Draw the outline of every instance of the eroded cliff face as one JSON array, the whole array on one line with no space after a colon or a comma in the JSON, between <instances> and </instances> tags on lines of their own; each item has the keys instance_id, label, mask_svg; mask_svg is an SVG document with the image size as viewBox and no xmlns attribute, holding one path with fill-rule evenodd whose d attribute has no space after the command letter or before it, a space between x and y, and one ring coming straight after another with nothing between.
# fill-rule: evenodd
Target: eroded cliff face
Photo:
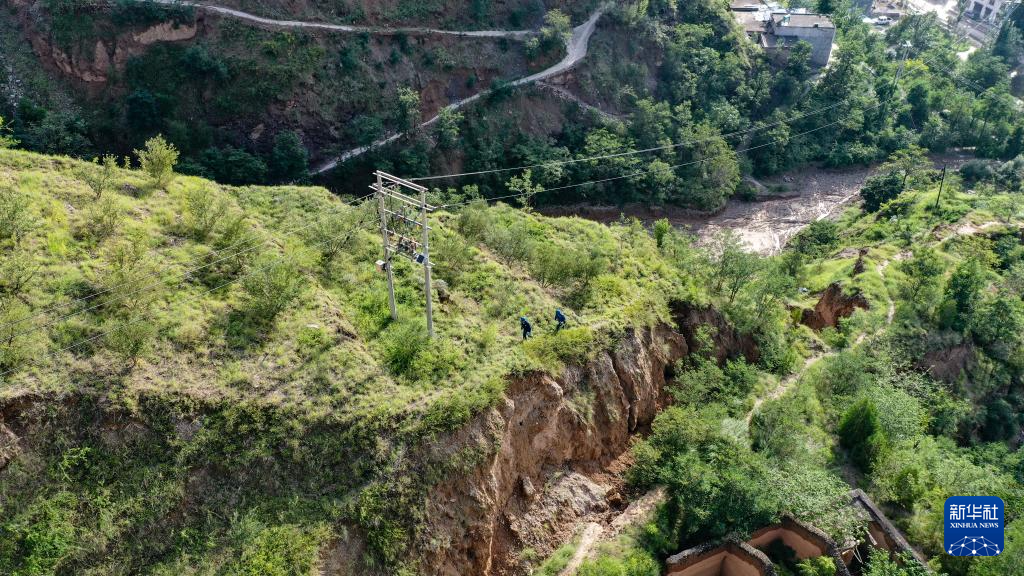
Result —
<instances>
[{"instance_id":1,"label":"eroded cliff face","mask_svg":"<svg viewBox=\"0 0 1024 576\"><path fill-rule=\"evenodd\" d=\"M628 451L631 437L645 428L668 401L665 384L673 363L688 354L687 338L668 326L630 332L612 351L601 352L585 365L569 368L558 378L534 373L511 382L503 404L481 415L450 443L452 449L472 447L491 450L491 456L467 474L451 478L435 487L428 500L426 542L421 560L431 575L491 575L520 574L519 550L530 547L542 555L555 548L559 538L585 517L605 511L618 500L607 470Z\"/></svg>"}]
</instances>

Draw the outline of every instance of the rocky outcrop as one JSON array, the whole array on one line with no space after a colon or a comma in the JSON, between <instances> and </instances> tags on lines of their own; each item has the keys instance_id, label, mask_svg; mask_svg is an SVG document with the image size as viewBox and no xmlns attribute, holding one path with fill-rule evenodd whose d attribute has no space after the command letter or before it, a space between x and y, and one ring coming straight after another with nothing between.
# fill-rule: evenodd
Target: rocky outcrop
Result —
<instances>
[{"instance_id":1,"label":"rocky outcrop","mask_svg":"<svg viewBox=\"0 0 1024 576\"><path fill-rule=\"evenodd\" d=\"M857 308L868 310L870 306L866 298L859 291L852 294L846 294L839 283L833 283L828 286L813 309L805 309L802 314L801 322L814 330L821 330L827 327L836 327L840 319L851 316Z\"/></svg>"},{"instance_id":2,"label":"rocky outcrop","mask_svg":"<svg viewBox=\"0 0 1024 576\"><path fill-rule=\"evenodd\" d=\"M52 67L67 77L95 87L108 83L112 74L123 72L127 61L132 57L143 53L148 46L162 42L178 42L194 39L199 33L199 20L190 23L167 21L150 26L103 36L92 43L84 43L72 46L61 46L48 31L37 26L32 13L40 8L35 3L24 1L10 4L17 10L24 30L33 49L45 65Z\"/></svg>"},{"instance_id":3,"label":"rocky outcrop","mask_svg":"<svg viewBox=\"0 0 1024 576\"><path fill-rule=\"evenodd\" d=\"M701 331L705 330L714 348L713 355L719 363L742 356L750 363L756 363L760 357L760 351L752 335L742 333L729 323L722 313L711 307L705 307L685 302L674 303L672 310L674 320L684 335L690 349L696 350L700 347Z\"/></svg>"},{"instance_id":4,"label":"rocky outcrop","mask_svg":"<svg viewBox=\"0 0 1024 576\"><path fill-rule=\"evenodd\" d=\"M509 383L504 403L482 415L448 444L454 449L491 449L489 457L469 473L448 479L435 487L428 499L426 540L421 561L433 574L494 576L520 573L516 552L527 545L544 554L545 535L556 535L581 517L609 506L604 500L607 491L589 479L628 450L632 436L646 428L668 399L664 384L674 362L688 354L687 338L667 326L629 332L613 351L601 352L585 365L568 368L557 378L544 374L527 374Z\"/></svg>"}]
</instances>

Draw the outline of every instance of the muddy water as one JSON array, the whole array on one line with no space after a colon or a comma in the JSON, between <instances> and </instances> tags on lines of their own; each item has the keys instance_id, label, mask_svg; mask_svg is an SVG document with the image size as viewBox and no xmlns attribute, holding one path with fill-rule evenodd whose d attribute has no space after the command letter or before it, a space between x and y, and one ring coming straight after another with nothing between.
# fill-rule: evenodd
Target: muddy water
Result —
<instances>
[{"instance_id":1,"label":"muddy water","mask_svg":"<svg viewBox=\"0 0 1024 576\"><path fill-rule=\"evenodd\" d=\"M765 189L756 201L750 202L731 200L723 210L713 214L706 214L675 207L652 207L639 204L629 204L622 207L581 205L544 208L540 211L549 215L573 215L605 222L616 221L623 215L639 218L648 223L665 217L676 226L690 230L704 240L725 229L733 229L751 250L765 254L772 254L781 250L790 238L814 220L831 217L856 198L864 182L873 172L872 168L856 167L837 170L810 168L760 180Z\"/></svg>"},{"instance_id":2,"label":"muddy water","mask_svg":"<svg viewBox=\"0 0 1024 576\"><path fill-rule=\"evenodd\" d=\"M652 207L639 204L630 204L622 207L578 205L542 208L541 212L548 215L573 215L605 222L617 221L622 215L636 217L647 223L665 217L676 226L690 230L704 241L722 230L733 229L751 250L765 255L778 253L794 235L813 221L837 216L845 206L855 201L865 181L878 168L861 166L840 169L809 167L759 181L764 187L757 201L745 202L733 198L722 211L712 214L700 213L676 207ZM953 170L971 157L963 153L932 157L938 167L946 161Z\"/></svg>"}]
</instances>

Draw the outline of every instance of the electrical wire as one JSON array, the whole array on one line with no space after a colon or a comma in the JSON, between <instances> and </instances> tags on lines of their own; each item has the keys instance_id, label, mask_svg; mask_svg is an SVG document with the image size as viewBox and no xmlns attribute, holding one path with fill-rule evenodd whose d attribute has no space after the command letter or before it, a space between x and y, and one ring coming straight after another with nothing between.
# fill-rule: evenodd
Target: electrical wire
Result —
<instances>
[{"instance_id":1,"label":"electrical wire","mask_svg":"<svg viewBox=\"0 0 1024 576\"><path fill-rule=\"evenodd\" d=\"M631 178L652 174L651 169L603 179L589 181L546 189L539 193L559 191L578 187ZM531 195L535 193L518 193L509 195L442 205L438 208L447 208L465 205L475 202L501 200ZM786 136L786 138L795 138L827 128L840 123L844 120L840 119L818 127L795 134ZM702 163L712 159L726 156L721 154L720 156L713 156L699 160L686 162L668 166L669 170ZM779 139L758 145L732 151L733 154L757 149L778 144L783 139ZM874 109L883 105L886 101L881 101L860 111L860 112Z\"/></svg>"},{"instance_id":2,"label":"electrical wire","mask_svg":"<svg viewBox=\"0 0 1024 576\"><path fill-rule=\"evenodd\" d=\"M407 179L411 181L427 181L441 179L450 179L468 176L472 176L565 165L576 163L610 159L641 154L672 149L684 146L711 141L719 137L727 138L746 134L775 127L829 111L843 105L847 99L843 99L834 104L771 123L752 127L706 138L684 141L655 147L610 154L556 161L521 166L452 174L427 176Z\"/></svg>"}]
</instances>

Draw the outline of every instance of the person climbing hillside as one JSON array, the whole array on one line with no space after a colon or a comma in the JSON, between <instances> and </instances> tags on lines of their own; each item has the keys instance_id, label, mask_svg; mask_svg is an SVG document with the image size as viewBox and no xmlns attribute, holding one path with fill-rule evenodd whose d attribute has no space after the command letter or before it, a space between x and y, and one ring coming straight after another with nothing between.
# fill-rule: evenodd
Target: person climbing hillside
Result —
<instances>
[{"instance_id":1,"label":"person climbing hillside","mask_svg":"<svg viewBox=\"0 0 1024 576\"><path fill-rule=\"evenodd\" d=\"M554 317L556 322L556 327L555 331L556 333L566 326L567 320L561 309L556 309Z\"/></svg>"},{"instance_id":2,"label":"person climbing hillside","mask_svg":"<svg viewBox=\"0 0 1024 576\"><path fill-rule=\"evenodd\" d=\"M520 324L522 329L523 337L524 341L532 336L532 326L526 316L520 316Z\"/></svg>"}]
</instances>

